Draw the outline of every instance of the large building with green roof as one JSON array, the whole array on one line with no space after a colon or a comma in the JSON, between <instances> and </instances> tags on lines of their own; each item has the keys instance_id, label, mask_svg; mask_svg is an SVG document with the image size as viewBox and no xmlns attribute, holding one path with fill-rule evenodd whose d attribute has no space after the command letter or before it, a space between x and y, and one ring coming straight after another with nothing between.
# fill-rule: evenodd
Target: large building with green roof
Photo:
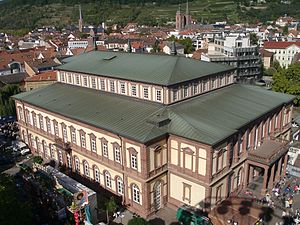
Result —
<instances>
[{"instance_id":1,"label":"large building with green roof","mask_svg":"<svg viewBox=\"0 0 300 225\"><path fill-rule=\"evenodd\" d=\"M287 142L290 136L292 106L293 96L270 91L260 87L238 84L234 80L234 68L219 64L208 63L177 56L172 56L94 51L70 58L58 68L57 76L59 83L14 96L22 140L29 144L33 153L38 154L47 160L53 159L73 171L92 180L101 187L119 196L128 209L146 217L166 206L177 207L185 203L207 211L229 196L238 193L250 183L263 176L261 194L274 185L275 180L284 175L287 161Z\"/></svg>"}]
</instances>

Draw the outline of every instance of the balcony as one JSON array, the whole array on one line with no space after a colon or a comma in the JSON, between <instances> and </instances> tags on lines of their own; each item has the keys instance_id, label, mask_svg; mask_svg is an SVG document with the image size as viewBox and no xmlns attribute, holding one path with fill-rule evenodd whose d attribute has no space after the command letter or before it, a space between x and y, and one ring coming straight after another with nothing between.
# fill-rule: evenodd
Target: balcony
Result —
<instances>
[{"instance_id":1,"label":"balcony","mask_svg":"<svg viewBox=\"0 0 300 225\"><path fill-rule=\"evenodd\" d=\"M169 165L165 164L164 165L149 172L148 178L152 177L159 173L167 170L168 166Z\"/></svg>"},{"instance_id":2,"label":"balcony","mask_svg":"<svg viewBox=\"0 0 300 225\"><path fill-rule=\"evenodd\" d=\"M272 164L279 158L288 151L289 147L289 142L286 140L276 138L271 138L263 141L261 145L254 150L249 151L247 159L253 161L261 163L269 166Z\"/></svg>"}]
</instances>

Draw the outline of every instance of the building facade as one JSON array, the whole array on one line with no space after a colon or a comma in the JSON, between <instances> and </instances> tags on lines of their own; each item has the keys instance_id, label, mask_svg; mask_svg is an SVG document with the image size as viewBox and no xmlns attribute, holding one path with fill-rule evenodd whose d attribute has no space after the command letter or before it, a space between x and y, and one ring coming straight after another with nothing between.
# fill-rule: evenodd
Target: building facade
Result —
<instances>
[{"instance_id":1,"label":"building facade","mask_svg":"<svg viewBox=\"0 0 300 225\"><path fill-rule=\"evenodd\" d=\"M230 34L221 38L216 38L213 43L209 43L208 48L208 52L201 55L201 60L210 62L214 62L218 63L227 64L237 68L237 80L247 80L256 79L256 80L261 78L261 60L259 54L258 47L250 44L250 36L244 36Z\"/></svg>"},{"instance_id":2,"label":"building facade","mask_svg":"<svg viewBox=\"0 0 300 225\"><path fill-rule=\"evenodd\" d=\"M300 42L265 42L264 45L264 49L270 52L273 52L274 54L274 60L278 61L281 67L286 68L291 64L293 63L293 60L295 56L299 53L300 53Z\"/></svg>"},{"instance_id":3,"label":"building facade","mask_svg":"<svg viewBox=\"0 0 300 225\"><path fill-rule=\"evenodd\" d=\"M53 159L58 163L98 183L102 187L121 197L128 209L146 217L154 213L165 205L176 207L185 204L208 210L229 196L237 193L259 176L263 177L262 193L273 186L275 179L285 174L287 155L286 145L290 135L290 131L293 96L272 92L261 88L234 83L234 69L224 65L203 62L176 56L164 56L96 51L84 54L59 67L57 75L58 82L49 86L14 96L21 138L30 146L32 151L46 159Z\"/></svg>"}]
</instances>

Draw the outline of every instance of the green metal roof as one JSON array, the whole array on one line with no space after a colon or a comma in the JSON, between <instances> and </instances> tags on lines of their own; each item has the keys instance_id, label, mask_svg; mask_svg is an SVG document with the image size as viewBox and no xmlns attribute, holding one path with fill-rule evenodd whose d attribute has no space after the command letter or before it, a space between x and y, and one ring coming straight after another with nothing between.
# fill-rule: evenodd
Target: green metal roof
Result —
<instances>
[{"instance_id":1,"label":"green metal roof","mask_svg":"<svg viewBox=\"0 0 300 225\"><path fill-rule=\"evenodd\" d=\"M178 56L159 55L149 54L126 53L118 52L97 51L93 51L67 59L67 63L61 66L57 67L58 70L62 70L78 72L121 79L136 81L155 84L166 86L175 84L195 79L209 75L216 74L235 69L234 68L220 64L201 61Z\"/></svg>"},{"instance_id":2,"label":"green metal roof","mask_svg":"<svg viewBox=\"0 0 300 225\"><path fill-rule=\"evenodd\" d=\"M56 83L47 87L15 95L14 98L70 118L89 124L142 143L146 143L155 138L168 134L172 134L211 145L216 144L233 134L239 129L245 125L275 108L285 103L291 102L295 96L269 91L259 87L242 85L236 84L226 87L168 106L151 102L85 88L60 83Z\"/></svg>"}]
</instances>

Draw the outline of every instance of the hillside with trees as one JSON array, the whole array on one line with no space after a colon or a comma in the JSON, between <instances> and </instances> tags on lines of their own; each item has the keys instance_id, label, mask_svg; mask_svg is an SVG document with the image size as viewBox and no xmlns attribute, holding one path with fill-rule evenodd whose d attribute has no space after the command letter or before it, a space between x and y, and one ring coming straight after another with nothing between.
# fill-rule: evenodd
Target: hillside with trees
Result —
<instances>
[{"instance_id":1,"label":"hillside with trees","mask_svg":"<svg viewBox=\"0 0 300 225\"><path fill-rule=\"evenodd\" d=\"M108 25L116 23L124 25L130 22L136 22L143 25L162 26L171 21L175 22L175 14L178 9L180 2L184 11L186 0L88 0L79 0L75 1L71 0L5 0L0 3L0 29L5 30L28 29L32 29L40 26L51 25L61 28L71 24L77 24L79 15L78 8L81 3L85 24L98 25L105 21ZM212 23L225 20L229 23L239 23L244 22L253 23L259 21L265 23L268 21L273 20L285 14L300 18L300 1L295 0L290 4L281 4L279 0L269 0L266 4L260 5L254 0L251 5L249 0L189 0L189 8L193 19L205 23Z\"/></svg>"}]
</instances>

